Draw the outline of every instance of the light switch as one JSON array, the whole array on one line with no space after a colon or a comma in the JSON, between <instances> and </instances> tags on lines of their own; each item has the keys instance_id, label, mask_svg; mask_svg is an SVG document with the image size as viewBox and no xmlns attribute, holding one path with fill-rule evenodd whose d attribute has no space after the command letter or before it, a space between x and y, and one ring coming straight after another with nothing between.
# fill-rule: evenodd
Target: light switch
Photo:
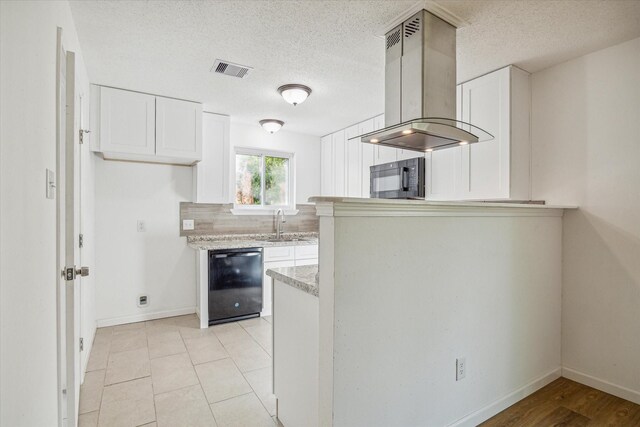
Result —
<instances>
[{"instance_id":1,"label":"light switch","mask_svg":"<svg viewBox=\"0 0 640 427\"><path fill-rule=\"evenodd\" d=\"M186 219L182 221L182 229L185 231L194 230L194 220L190 219Z\"/></svg>"},{"instance_id":2,"label":"light switch","mask_svg":"<svg viewBox=\"0 0 640 427\"><path fill-rule=\"evenodd\" d=\"M140 232L146 232L146 225L144 221L142 220L138 220L137 223L137 231Z\"/></svg>"},{"instance_id":3,"label":"light switch","mask_svg":"<svg viewBox=\"0 0 640 427\"><path fill-rule=\"evenodd\" d=\"M55 179L55 174L52 170L46 169L46 198L49 199L54 199L55 197L55 190L56 186Z\"/></svg>"}]
</instances>

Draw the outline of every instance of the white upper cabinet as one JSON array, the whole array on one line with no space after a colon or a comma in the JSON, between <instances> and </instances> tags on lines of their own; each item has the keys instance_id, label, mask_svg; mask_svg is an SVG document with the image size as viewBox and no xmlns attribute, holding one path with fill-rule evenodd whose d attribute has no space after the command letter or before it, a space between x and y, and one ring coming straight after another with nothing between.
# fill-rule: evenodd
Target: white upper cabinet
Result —
<instances>
[{"instance_id":1,"label":"white upper cabinet","mask_svg":"<svg viewBox=\"0 0 640 427\"><path fill-rule=\"evenodd\" d=\"M374 164L381 164L396 161L399 150L395 148L383 146L376 146ZM374 118L374 130L379 130L385 128L384 114Z\"/></svg>"},{"instance_id":2,"label":"white upper cabinet","mask_svg":"<svg viewBox=\"0 0 640 427\"><path fill-rule=\"evenodd\" d=\"M346 153L347 149L345 131L343 130L337 132L332 135L333 145L334 167L334 196L346 196L346 178L347 174L346 167Z\"/></svg>"},{"instance_id":3,"label":"white upper cabinet","mask_svg":"<svg viewBox=\"0 0 640 427\"><path fill-rule=\"evenodd\" d=\"M229 203L228 195L229 191L229 146L230 118L226 116L209 113L203 113L202 118L202 160L194 166L195 184L195 196L194 201L198 203Z\"/></svg>"},{"instance_id":4,"label":"white upper cabinet","mask_svg":"<svg viewBox=\"0 0 640 427\"><path fill-rule=\"evenodd\" d=\"M494 139L465 146L436 151L427 155L426 181L427 185L427 198L434 200L488 200L495 199L528 200L530 196L530 91L529 74L513 66L509 66L465 83L458 86L458 119L484 129L493 135Z\"/></svg>"},{"instance_id":5,"label":"white upper cabinet","mask_svg":"<svg viewBox=\"0 0 640 427\"><path fill-rule=\"evenodd\" d=\"M460 193L461 181L461 147L456 147L425 153L425 183L426 187L425 192L426 198L432 200L454 200L462 198ZM462 84L457 87L456 114L456 120L462 120Z\"/></svg>"},{"instance_id":6,"label":"white upper cabinet","mask_svg":"<svg viewBox=\"0 0 640 427\"><path fill-rule=\"evenodd\" d=\"M333 149L333 144L332 135L328 135L321 138L321 196L334 196L334 172Z\"/></svg>"},{"instance_id":7,"label":"white upper cabinet","mask_svg":"<svg viewBox=\"0 0 640 427\"><path fill-rule=\"evenodd\" d=\"M358 142L360 142L361 156L361 163L359 171L361 175L361 197L366 198L370 198L370 167L375 164L376 149L379 148L372 144L362 143L358 137ZM375 119L370 119L358 124L358 130L359 136L374 131ZM383 114L382 117L382 124L384 124Z\"/></svg>"},{"instance_id":8,"label":"white upper cabinet","mask_svg":"<svg viewBox=\"0 0 640 427\"><path fill-rule=\"evenodd\" d=\"M475 125L489 132L494 136L493 140L461 147L461 197L465 199L501 199L528 200L530 196L530 91L529 74L517 68L510 66L462 84L462 121Z\"/></svg>"},{"instance_id":9,"label":"white upper cabinet","mask_svg":"<svg viewBox=\"0 0 640 427\"><path fill-rule=\"evenodd\" d=\"M123 160L191 165L201 160L202 156L202 105L197 103L160 97L141 93L92 85L92 122L98 137L92 141L94 151L101 152L105 159Z\"/></svg>"},{"instance_id":10,"label":"white upper cabinet","mask_svg":"<svg viewBox=\"0 0 640 427\"><path fill-rule=\"evenodd\" d=\"M100 129L99 133L100 151L107 153L125 153L143 155L155 155L155 97L151 95L103 87L100 90Z\"/></svg>"},{"instance_id":11,"label":"white upper cabinet","mask_svg":"<svg viewBox=\"0 0 640 427\"><path fill-rule=\"evenodd\" d=\"M363 144L358 136L360 135L358 124L346 129L347 149L347 173L346 196L351 197L362 197L362 152Z\"/></svg>"},{"instance_id":12,"label":"white upper cabinet","mask_svg":"<svg viewBox=\"0 0 640 427\"><path fill-rule=\"evenodd\" d=\"M156 156L175 157L196 160L202 160L202 105L198 103L183 101L175 99L156 97Z\"/></svg>"}]
</instances>

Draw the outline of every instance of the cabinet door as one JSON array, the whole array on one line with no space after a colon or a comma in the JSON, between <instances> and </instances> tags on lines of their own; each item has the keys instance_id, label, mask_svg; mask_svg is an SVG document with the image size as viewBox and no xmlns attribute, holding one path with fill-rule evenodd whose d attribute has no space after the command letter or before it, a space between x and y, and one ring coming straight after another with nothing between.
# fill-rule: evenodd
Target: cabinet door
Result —
<instances>
[{"instance_id":1,"label":"cabinet door","mask_svg":"<svg viewBox=\"0 0 640 427\"><path fill-rule=\"evenodd\" d=\"M345 131L343 130L337 132L332 135L334 155L334 196L346 196L346 146Z\"/></svg>"},{"instance_id":2,"label":"cabinet door","mask_svg":"<svg viewBox=\"0 0 640 427\"><path fill-rule=\"evenodd\" d=\"M452 148L425 153L425 181L426 189L425 193L428 200L454 200L462 198L460 190L462 180L461 173L461 151L462 147L457 146ZM457 120L462 120L462 85L458 85L456 92L456 116Z\"/></svg>"},{"instance_id":3,"label":"cabinet door","mask_svg":"<svg viewBox=\"0 0 640 427\"><path fill-rule=\"evenodd\" d=\"M202 105L197 103L166 98L156 97L156 155L160 156L187 159L198 161L202 160Z\"/></svg>"},{"instance_id":4,"label":"cabinet door","mask_svg":"<svg viewBox=\"0 0 640 427\"><path fill-rule=\"evenodd\" d=\"M317 245L300 245L295 247L295 257L296 265L303 265L298 263L305 260L313 259L317 260L318 256L319 246Z\"/></svg>"},{"instance_id":5,"label":"cabinet door","mask_svg":"<svg viewBox=\"0 0 640 427\"><path fill-rule=\"evenodd\" d=\"M333 143L331 134L321 138L321 196L330 196L334 195L334 180L333 149Z\"/></svg>"},{"instance_id":6,"label":"cabinet door","mask_svg":"<svg viewBox=\"0 0 640 427\"><path fill-rule=\"evenodd\" d=\"M375 164L376 146L372 144L365 143L361 143L361 197L366 198L370 198L370 167ZM360 135L372 132L376 126L380 125L384 126L384 114L374 119L372 119L362 122L358 125L359 133Z\"/></svg>"},{"instance_id":7,"label":"cabinet door","mask_svg":"<svg viewBox=\"0 0 640 427\"><path fill-rule=\"evenodd\" d=\"M202 160L194 166L194 172L196 176L196 197L195 201L199 203L228 203L228 173L229 163L228 159L229 147L229 117L208 113L204 113L202 117L203 124L202 137Z\"/></svg>"},{"instance_id":8,"label":"cabinet door","mask_svg":"<svg viewBox=\"0 0 640 427\"><path fill-rule=\"evenodd\" d=\"M461 156L461 147L455 147L426 153L425 160L425 170L426 198L429 200L453 200L458 198L458 190L457 186L459 181Z\"/></svg>"},{"instance_id":9,"label":"cabinet door","mask_svg":"<svg viewBox=\"0 0 640 427\"><path fill-rule=\"evenodd\" d=\"M359 137L360 134L358 125L354 125L346 130L347 148L347 171L346 194L349 197L362 197L362 186L361 182L362 178L362 148L363 144Z\"/></svg>"},{"instance_id":10,"label":"cabinet door","mask_svg":"<svg viewBox=\"0 0 640 427\"><path fill-rule=\"evenodd\" d=\"M263 309L261 312L261 316L268 316L272 314L272 303L273 287L272 278L266 275L266 271L269 269L287 267L291 267L295 266L295 261L292 259L287 261L269 262L264 262L263 279Z\"/></svg>"},{"instance_id":11,"label":"cabinet door","mask_svg":"<svg viewBox=\"0 0 640 427\"><path fill-rule=\"evenodd\" d=\"M399 150L395 148L382 146L375 146L374 164L379 164L391 162L396 161ZM381 115L374 118L374 130L378 130L384 128L384 115Z\"/></svg>"},{"instance_id":12,"label":"cabinet door","mask_svg":"<svg viewBox=\"0 0 640 427\"><path fill-rule=\"evenodd\" d=\"M100 91L100 151L110 153L140 154L153 156L155 152L155 96L110 88L102 87Z\"/></svg>"},{"instance_id":13,"label":"cabinet door","mask_svg":"<svg viewBox=\"0 0 640 427\"><path fill-rule=\"evenodd\" d=\"M494 139L462 147L462 197L466 199L500 199L509 197L510 151L510 68L508 67L462 84L462 120L479 127L494 135Z\"/></svg>"}]
</instances>

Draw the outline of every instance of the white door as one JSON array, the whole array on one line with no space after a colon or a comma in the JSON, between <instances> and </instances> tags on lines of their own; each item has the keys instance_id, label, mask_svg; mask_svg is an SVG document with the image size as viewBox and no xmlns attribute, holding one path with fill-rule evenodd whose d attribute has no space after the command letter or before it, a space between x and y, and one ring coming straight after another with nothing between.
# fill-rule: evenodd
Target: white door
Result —
<instances>
[{"instance_id":1,"label":"white door","mask_svg":"<svg viewBox=\"0 0 640 427\"><path fill-rule=\"evenodd\" d=\"M85 276L89 272L77 268L79 257L78 243L79 229L79 194L79 150L76 138L75 81L75 56L73 52L65 52L61 42L61 29L58 33L58 60L57 147L57 259L60 273L58 277L58 317L57 326L58 334L59 422L61 426L76 427L78 418L80 377L80 351L79 347L80 327L80 295L78 291L79 281L75 279L78 272Z\"/></svg>"},{"instance_id":2,"label":"white door","mask_svg":"<svg viewBox=\"0 0 640 427\"><path fill-rule=\"evenodd\" d=\"M202 105L197 103L167 98L156 97L156 156L179 158L197 161L202 160Z\"/></svg>"},{"instance_id":3,"label":"white door","mask_svg":"<svg viewBox=\"0 0 640 427\"><path fill-rule=\"evenodd\" d=\"M100 151L107 153L117 153L155 155L155 96L105 87L100 87Z\"/></svg>"}]
</instances>

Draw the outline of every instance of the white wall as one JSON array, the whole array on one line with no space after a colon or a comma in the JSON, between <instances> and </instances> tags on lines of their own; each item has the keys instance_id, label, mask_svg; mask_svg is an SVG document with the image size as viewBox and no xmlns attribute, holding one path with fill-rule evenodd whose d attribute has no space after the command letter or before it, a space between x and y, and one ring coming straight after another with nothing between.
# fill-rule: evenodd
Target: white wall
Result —
<instances>
[{"instance_id":1,"label":"white wall","mask_svg":"<svg viewBox=\"0 0 640 427\"><path fill-rule=\"evenodd\" d=\"M77 92L89 95L88 80L68 3L59 1L33 2L1 1L0 6L0 269L0 426L57 426L58 397L57 388L56 282L58 273L56 262L56 200L45 199L45 169L56 170L56 27L62 27L64 48L76 52Z\"/></svg>"},{"instance_id":2,"label":"white wall","mask_svg":"<svg viewBox=\"0 0 640 427\"><path fill-rule=\"evenodd\" d=\"M334 426L413 426L476 425L560 375L561 359L561 217L505 216L496 212L467 209L459 214L430 212L424 217L372 217L369 210L358 216L352 213L356 206L335 207L335 218L320 218L320 367L321 425L327 425L332 413ZM466 357L466 378L456 382L456 358ZM335 238L335 249L325 246ZM334 384L327 384L326 378L332 374Z\"/></svg>"},{"instance_id":3,"label":"white wall","mask_svg":"<svg viewBox=\"0 0 640 427\"><path fill-rule=\"evenodd\" d=\"M287 131L286 126L274 134L267 133L257 124L236 123L232 119L230 130L230 164L235 165L235 146L276 150L295 153L296 173L296 203L307 203L309 197L320 195L320 137L311 136ZM233 186L235 182L235 166L230 168L231 177L229 182L230 188L229 194L232 199L235 193Z\"/></svg>"},{"instance_id":4,"label":"white wall","mask_svg":"<svg viewBox=\"0 0 640 427\"><path fill-rule=\"evenodd\" d=\"M96 162L96 277L97 285L96 298L98 326L123 323L194 312L196 302L195 251L187 247L186 239L179 236L179 202L192 200L192 172L191 167L140 163L109 161L98 158ZM137 297L142 294L148 295L150 303L146 308L137 308ZM137 232L137 220L144 220L147 232Z\"/></svg>"},{"instance_id":5,"label":"white wall","mask_svg":"<svg viewBox=\"0 0 640 427\"><path fill-rule=\"evenodd\" d=\"M532 191L534 199L543 199L548 202L579 205L580 210L566 213L564 220L563 253L563 366L566 375L640 403L640 238L640 38L563 63L532 75Z\"/></svg>"}]
</instances>

